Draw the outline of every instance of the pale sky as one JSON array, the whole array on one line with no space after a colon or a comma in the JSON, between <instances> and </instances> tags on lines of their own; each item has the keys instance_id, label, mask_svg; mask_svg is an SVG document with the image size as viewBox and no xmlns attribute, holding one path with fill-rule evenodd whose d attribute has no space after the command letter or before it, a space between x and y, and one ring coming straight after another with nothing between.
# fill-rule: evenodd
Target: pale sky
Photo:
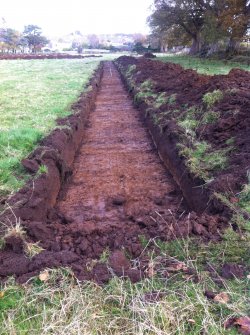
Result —
<instances>
[{"instance_id":1,"label":"pale sky","mask_svg":"<svg viewBox=\"0 0 250 335\"><path fill-rule=\"evenodd\" d=\"M1 0L0 11L0 16L6 19L7 26L22 31L24 26L30 24L35 24L41 27L45 35L63 35L79 29L84 34L94 33L98 34L105 33L148 33L149 29L146 24L146 19L150 12L150 7L154 0L68 0L64 1L60 0Z\"/></svg>"}]
</instances>

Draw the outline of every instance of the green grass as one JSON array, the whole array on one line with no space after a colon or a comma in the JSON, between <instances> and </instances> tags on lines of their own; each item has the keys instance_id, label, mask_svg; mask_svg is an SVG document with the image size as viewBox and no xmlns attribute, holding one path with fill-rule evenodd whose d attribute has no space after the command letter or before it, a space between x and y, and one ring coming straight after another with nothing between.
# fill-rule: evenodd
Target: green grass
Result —
<instances>
[{"instance_id":1,"label":"green grass","mask_svg":"<svg viewBox=\"0 0 250 335\"><path fill-rule=\"evenodd\" d=\"M178 152L186 158L186 164L190 170L195 176L200 177L207 182L213 179L213 173L217 170L223 170L227 165L227 153L233 148L229 147L227 149L215 150L211 150L211 145L205 141L199 142L200 141L195 141L192 148L187 146L184 144L179 144L180 151Z\"/></svg>"},{"instance_id":2,"label":"green grass","mask_svg":"<svg viewBox=\"0 0 250 335\"><path fill-rule=\"evenodd\" d=\"M204 95L202 99L208 109L212 108L216 102L218 102L223 99L223 92L220 90L214 90L213 92L209 92Z\"/></svg>"},{"instance_id":3,"label":"green grass","mask_svg":"<svg viewBox=\"0 0 250 335\"><path fill-rule=\"evenodd\" d=\"M250 214L250 169L249 171L248 169L247 174L248 183L244 185L242 190L239 194L239 203L240 207L249 212Z\"/></svg>"},{"instance_id":4,"label":"green grass","mask_svg":"<svg viewBox=\"0 0 250 335\"><path fill-rule=\"evenodd\" d=\"M220 74L228 74L231 69L235 68L239 68L245 70L250 71L250 66L248 65L226 61L207 59L198 58L185 55L186 56L180 55L168 55L164 56L160 56L156 59L161 60L165 62L170 62L179 64L185 68L187 68L185 69L191 68L197 71L198 73L211 75Z\"/></svg>"},{"instance_id":5,"label":"green grass","mask_svg":"<svg viewBox=\"0 0 250 335\"><path fill-rule=\"evenodd\" d=\"M225 262L243 262L249 266L249 235L245 236L244 244L241 236L229 228L225 233L221 243L211 243L205 244L195 239L182 239L166 242L155 240L147 241L142 235L140 239L145 248L144 252L148 259L148 264L143 263L153 271L151 277L134 284L129 281L115 277L106 285L100 286L92 282L78 282L69 269L45 270L45 278L34 277L29 283L22 286L17 285L11 277L0 289L0 335L51 334L122 335L140 335L144 334L155 335L192 335L209 334L213 335L226 334L230 335L237 334L236 329L224 330L224 322L231 316L243 316L249 313L249 278L225 280L219 276L220 267ZM229 298L228 302L222 303L207 299L204 294L206 289L218 293L224 292ZM216 283L211 277L206 267L207 263L214 268L220 279L220 284ZM171 272L169 264L178 265L180 270ZM193 270L187 274L186 268ZM104 262L108 259L105 255Z\"/></svg>"},{"instance_id":6,"label":"green grass","mask_svg":"<svg viewBox=\"0 0 250 335\"><path fill-rule=\"evenodd\" d=\"M8 195L22 186L27 177L19 162L32 151L39 140L49 132L55 125L55 119L69 114L71 104L76 100L83 88L87 83L92 73L99 63L99 61L87 60L38 60L24 61L20 60L0 62L0 197Z\"/></svg>"},{"instance_id":7,"label":"green grass","mask_svg":"<svg viewBox=\"0 0 250 335\"><path fill-rule=\"evenodd\" d=\"M246 184L248 185L244 185L244 187L240 194L239 201L240 199L239 203L240 207L241 207L250 213L250 184Z\"/></svg>"},{"instance_id":8,"label":"green grass","mask_svg":"<svg viewBox=\"0 0 250 335\"><path fill-rule=\"evenodd\" d=\"M153 90L154 84L154 82L150 80L146 80L140 85L138 93L134 96L135 101L144 101L144 100L150 103L150 101L154 101L157 97L157 93L156 95ZM131 67L130 68L131 70Z\"/></svg>"}]
</instances>

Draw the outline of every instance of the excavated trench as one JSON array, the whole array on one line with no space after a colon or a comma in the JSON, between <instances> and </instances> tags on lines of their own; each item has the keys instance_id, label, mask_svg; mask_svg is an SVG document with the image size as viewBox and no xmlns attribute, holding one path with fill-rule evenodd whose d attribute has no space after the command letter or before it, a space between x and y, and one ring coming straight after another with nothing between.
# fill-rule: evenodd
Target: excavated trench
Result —
<instances>
[{"instance_id":1,"label":"excavated trench","mask_svg":"<svg viewBox=\"0 0 250 335\"><path fill-rule=\"evenodd\" d=\"M91 114L82 145L73 167L73 176L70 184L65 191L64 197L57 204L57 208L66 221L81 225L92 224L96 225L129 223L140 220L155 210L176 210L176 206L180 206L180 198L175 195L177 191L174 182L162 164L143 125L138 112L133 106L130 98L121 83L120 77L112 63L105 63L101 89L97 97L95 110Z\"/></svg>"},{"instance_id":2,"label":"excavated trench","mask_svg":"<svg viewBox=\"0 0 250 335\"><path fill-rule=\"evenodd\" d=\"M118 72L112 62L104 62L103 75L94 110L90 114L84 130L84 137L72 167L73 175L63 187L53 210L51 210L45 222L35 222L29 219L25 223L28 235L32 242L39 242L44 251L30 259L25 256L23 248L13 248L17 241L9 241L4 252L0 253L0 278L15 274L19 281L23 282L46 267L70 266L79 279L93 279L99 282L105 282L115 274L128 276L132 281L136 281L146 275L143 269L143 262L130 263L125 254L133 259L140 257L143 249L141 238L159 238L167 240L194 233L208 238L216 233L219 224L218 217L212 217L205 214L199 216L193 212L190 214L179 189L161 161L138 111L133 106L132 101L122 83ZM110 255L106 262L100 261L101 255Z\"/></svg>"}]
</instances>

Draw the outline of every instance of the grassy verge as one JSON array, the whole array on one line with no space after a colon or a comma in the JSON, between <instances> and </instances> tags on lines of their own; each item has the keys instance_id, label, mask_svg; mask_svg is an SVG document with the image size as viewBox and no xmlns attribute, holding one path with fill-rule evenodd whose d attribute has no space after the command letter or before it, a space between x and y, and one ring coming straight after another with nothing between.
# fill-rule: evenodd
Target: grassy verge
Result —
<instances>
[{"instance_id":1,"label":"grassy verge","mask_svg":"<svg viewBox=\"0 0 250 335\"><path fill-rule=\"evenodd\" d=\"M235 328L225 330L224 325L226 321L232 317L246 316L249 312L249 276L245 275L241 278L223 279L220 275L221 265L228 262L241 262L249 266L249 235L240 235L229 228L225 233L220 244L210 242L206 245L195 239L177 240L166 243L155 240L141 242L147 244L144 250L144 255L148 259L147 270L150 277L133 285L129 280L125 280L114 277L106 286L100 286L92 282L78 282L69 269L47 270L24 286L16 285L13 279L9 279L8 283L2 286L0 293L0 335L18 334L93 334L132 335L150 334L193 335L207 334L211 335L226 334L238 334ZM213 271L213 276L208 270L208 265ZM211 291L215 295L211 299Z\"/></svg>"},{"instance_id":2,"label":"grassy verge","mask_svg":"<svg viewBox=\"0 0 250 335\"><path fill-rule=\"evenodd\" d=\"M24 61L20 60L12 61L1 61L0 64L0 198L8 195L22 186L27 177L21 166L20 162L27 154L33 150L38 141L54 127L56 118L65 116L70 113L70 105L75 101L100 61L84 60L76 60L36 60Z\"/></svg>"},{"instance_id":3,"label":"grassy verge","mask_svg":"<svg viewBox=\"0 0 250 335\"><path fill-rule=\"evenodd\" d=\"M210 75L223 74L228 74L231 69L235 68L239 68L248 71L250 71L250 66L248 65L238 63L234 62L217 60L208 59L204 59L196 57L177 55L169 55L165 56L161 56L157 57L157 59L165 62L170 62L179 64L185 68L191 68L197 71L198 73Z\"/></svg>"}]
</instances>

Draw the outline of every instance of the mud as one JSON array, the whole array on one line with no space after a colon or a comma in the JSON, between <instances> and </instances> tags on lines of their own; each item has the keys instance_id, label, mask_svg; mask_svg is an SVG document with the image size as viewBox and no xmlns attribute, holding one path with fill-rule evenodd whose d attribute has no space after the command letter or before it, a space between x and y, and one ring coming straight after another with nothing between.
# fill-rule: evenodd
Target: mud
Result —
<instances>
[{"instance_id":1,"label":"mud","mask_svg":"<svg viewBox=\"0 0 250 335\"><path fill-rule=\"evenodd\" d=\"M14 54L0 54L0 60L24 60L41 59L39 60L46 59L81 59L86 58L101 57L103 56L91 55L73 55L61 53L41 54L18 54L20 53Z\"/></svg>"},{"instance_id":2,"label":"mud","mask_svg":"<svg viewBox=\"0 0 250 335\"><path fill-rule=\"evenodd\" d=\"M102 69L97 73L92 84L93 89L91 94L83 97L75 106L76 112L69 118L61 120L59 124L71 124L70 129L57 129L41 143L40 147L23 163L29 170L35 172L41 163L48 166L48 174L40 176L34 183L21 190L11 201L15 216L10 211L5 213L5 222L14 221L15 217L20 218L26 231L25 241L15 236L8 239L4 250L0 252L0 279L14 274L19 282L23 282L48 267L70 266L79 280L92 279L100 283L105 282L114 275L129 277L134 282L148 275L143 252L145 246L143 241L157 238L168 240L193 234L206 239L219 239L217 231L225 225L226 219L220 216L198 215L191 210L179 188L163 164L158 155L138 111L133 107L133 103L123 85L118 72L111 62L105 62L101 84ZM37 242L45 250L30 259L25 254L25 242L33 243Z\"/></svg>"}]
</instances>

